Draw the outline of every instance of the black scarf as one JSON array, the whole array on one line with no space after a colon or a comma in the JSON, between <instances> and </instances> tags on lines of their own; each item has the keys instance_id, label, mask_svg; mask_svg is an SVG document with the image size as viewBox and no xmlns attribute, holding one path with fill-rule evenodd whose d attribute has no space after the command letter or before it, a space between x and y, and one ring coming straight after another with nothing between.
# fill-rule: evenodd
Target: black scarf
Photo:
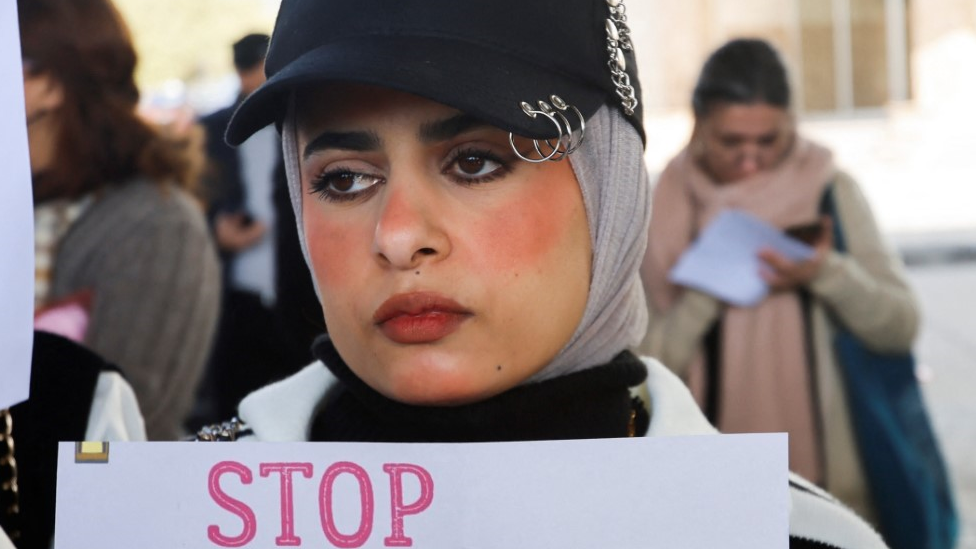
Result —
<instances>
[{"instance_id":1,"label":"black scarf","mask_svg":"<svg viewBox=\"0 0 976 549\"><path fill-rule=\"evenodd\" d=\"M626 437L632 427L636 436L645 435L650 419L642 403L630 395L629 388L643 382L647 375L646 367L636 356L626 350L606 364L538 383L522 385L483 401L457 406L414 406L391 400L372 389L354 374L340 357L326 334L316 340L312 351L341 381L342 389L318 410L311 426L310 441L406 442L477 442L576 439Z\"/></svg>"}]
</instances>

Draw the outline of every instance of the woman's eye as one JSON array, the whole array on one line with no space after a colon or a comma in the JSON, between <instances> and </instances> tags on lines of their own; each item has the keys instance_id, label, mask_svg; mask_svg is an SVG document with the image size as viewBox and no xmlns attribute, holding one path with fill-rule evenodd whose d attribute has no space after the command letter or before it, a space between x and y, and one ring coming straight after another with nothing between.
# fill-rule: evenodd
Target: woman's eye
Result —
<instances>
[{"instance_id":1,"label":"woman's eye","mask_svg":"<svg viewBox=\"0 0 976 549\"><path fill-rule=\"evenodd\" d=\"M494 155L486 151L463 151L457 154L449 166L447 171L461 182L476 183L491 180L500 176L507 172L506 164Z\"/></svg>"},{"instance_id":2,"label":"woman's eye","mask_svg":"<svg viewBox=\"0 0 976 549\"><path fill-rule=\"evenodd\" d=\"M382 181L382 177L361 173L353 172L346 170L338 170L320 174L312 180L310 187L310 193L319 195L323 200L335 201L352 200L361 196Z\"/></svg>"},{"instance_id":3,"label":"woman's eye","mask_svg":"<svg viewBox=\"0 0 976 549\"><path fill-rule=\"evenodd\" d=\"M457 164L458 168L464 173L470 175L483 175L487 167L489 172L495 167L493 163L483 158L475 156L468 156L463 158L459 158Z\"/></svg>"},{"instance_id":4,"label":"woman's eye","mask_svg":"<svg viewBox=\"0 0 976 549\"><path fill-rule=\"evenodd\" d=\"M735 148L742 145L743 141L740 137L723 137L720 141L722 145L727 148Z\"/></svg>"}]
</instances>

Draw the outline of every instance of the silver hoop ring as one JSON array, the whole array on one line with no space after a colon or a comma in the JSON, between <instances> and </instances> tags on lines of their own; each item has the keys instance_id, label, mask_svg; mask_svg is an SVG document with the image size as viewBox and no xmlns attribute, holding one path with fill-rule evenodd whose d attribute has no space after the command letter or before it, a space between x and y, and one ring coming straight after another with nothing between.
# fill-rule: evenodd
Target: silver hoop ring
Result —
<instances>
[{"instance_id":1,"label":"silver hoop ring","mask_svg":"<svg viewBox=\"0 0 976 549\"><path fill-rule=\"evenodd\" d=\"M561 150L561 156L565 156L572 152L573 138L573 131L570 123L567 117L562 112L557 110L553 113L559 117L565 126L566 131L561 134L558 143Z\"/></svg>"},{"instance_id":2,"label":"silver hoop ring","mask_svg":"<svg viewBox=\"0 0 976 549\"><path fill-rule=\"evenodd\" d=\"M532 163L539 163L551 160L558 160L562 157L555 158L559 151L559 147L553 147L545 139L552 149L550 153L546 154L542 152L537 139L532 140L535 151L539 154L540 158L531 158L522 154L516 146L514 142L514 133L510 131L509 136L510 146L515 154L522 160ZM559 139L561 139L563 134L563 129L559 122L554 115L541 110L534 110L528 103L522 102L521 106L524 112L531 118L535 119L539 115L544 116L553 123L559 133Z\"/></svg>"},{"instance_id":3,"label":"silver hoop ring","mask_svg":"<svg viewBox=\"0 0 976 549\"><path fill-rule=\"evenodd\" d=\"M573 105L569 105L556 94L551 97L553 104L558 110L557 112L572 109L580 121L579 134L578 140L574 140L573 134L575 133L572 128L566 117L560 113L560 117L566 122L567 134L568 139L565 154L567 155L576 151L582 144L585 137L585 120L578 108Z\"/></svg>"}]
</instances>

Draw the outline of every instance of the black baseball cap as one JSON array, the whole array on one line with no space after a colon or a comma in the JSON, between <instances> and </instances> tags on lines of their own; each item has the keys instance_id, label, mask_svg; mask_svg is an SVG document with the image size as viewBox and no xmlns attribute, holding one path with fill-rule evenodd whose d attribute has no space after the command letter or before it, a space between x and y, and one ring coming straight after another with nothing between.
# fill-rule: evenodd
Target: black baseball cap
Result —
<instances>
[{"instance_id":1,"label":"black baseball cap","mask_svg":"<svg viewBox=\"0 0 976 549\"><path fill-rule=\"evenodd\" d=\"M556 95L579 110L587 120L604 102L621 108L621 100L611 68L618 54L638 102L640 93L633 50L608 49L608 23L612 10L622 10L622 0L282 0L266 60L267 80L239 106L228 127L225 140L235 146L266 125L282 122L291 90L306 84L334 81L376 85L415 94L458 109L515 134L535 139L556 137L555 127L543 117L530 118L522 109L522 101L534 106ZM644 138L639 102L632 114L626 116ZM614 30L625 27L618 15Z\"/></svg>"}]
</instances>

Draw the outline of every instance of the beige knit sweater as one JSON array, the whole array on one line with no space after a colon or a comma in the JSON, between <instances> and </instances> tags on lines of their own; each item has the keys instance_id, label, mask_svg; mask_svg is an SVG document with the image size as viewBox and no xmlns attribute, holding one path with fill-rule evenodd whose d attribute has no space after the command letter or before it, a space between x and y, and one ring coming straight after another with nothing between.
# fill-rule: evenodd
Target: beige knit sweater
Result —
<instances>
[{"instance_id":1,"label":"beige knit sweater","mask_svg":"<svg viewBox=\"0 0 976 549\"><path fill-rule=\"evenodd\" d=\"M201 209L186 192L140 179L118 187L108 187L81 215L60 241L53 263L51 298L55 300L85 290L92 290L92 311L84 343L121 369L135 391L150 440L171 440L183 437L182 422L191 407L209 350L218 314L220 287L219 263Z\"/></svg>"}]
</instances>

